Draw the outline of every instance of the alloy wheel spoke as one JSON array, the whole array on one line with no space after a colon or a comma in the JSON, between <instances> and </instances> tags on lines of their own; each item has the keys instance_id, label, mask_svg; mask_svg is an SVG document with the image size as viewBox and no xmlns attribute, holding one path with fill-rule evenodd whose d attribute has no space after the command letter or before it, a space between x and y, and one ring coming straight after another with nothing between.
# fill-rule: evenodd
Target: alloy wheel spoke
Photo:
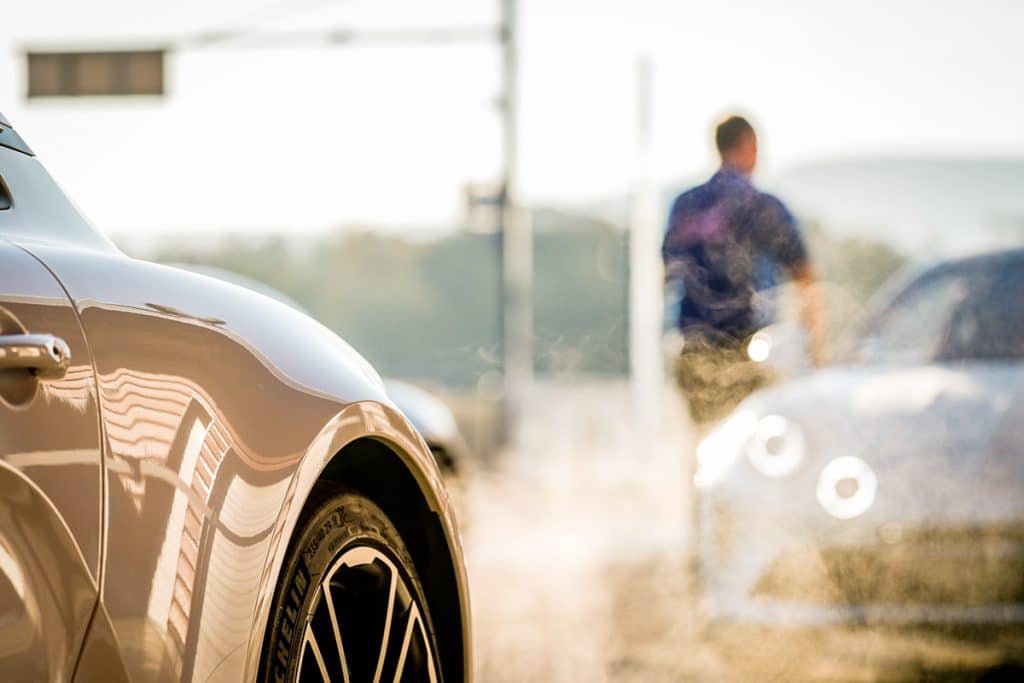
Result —
<instances>
[{"instance_id":1,"label":"alloy wheel spoke","mask_svg":"<svg viewBox=\"0 0 1024 683\"><path fill-rule=\"evenodd\" d=\"M384 665L391 632L397 591L398 577L396 568L388 560L387 564L390 576L389 578L388 599L385 617L385 621L374 680L374 683L379 683L382 675Z\"/></svg>"},{"instance_id":2,"label":"alloy wheel spoke","mask_svg":"<svg viewBox=\"0 0 1024 683\"><path fill-rule=\"evenodd\" d=\"M325 600L329 615L336 647L342 670L342 679L343 683L350 683L349 674L349 670L344 645L341 636L339 623L334 603L333 596L330 589L329 580L325 580L322 585Z\"/></svg>"},{"instance_id":3,"label":"alloy wheel spoke","mask_svg":"<svg viewBox=\"0 0 1024 683\"><path fill-rule=\"evenodd\" d=\"M324 683L331 683L331 677L329 673L311 625L307 625L306 628L302 651L299 662L299 671L302 671L302 666L307 645L314 657Z\"/></svg>"},{"instance_id":4,"label":"alloy wheel spoke","mask_svg":"<svg viewBox=\"0 0 1024 683\"><path fill-rule=\"evenodd\" d=\"M399 683L402 679L407 661L408 654L414 637L418 635L422 644L426 649L426 658L427 672L430 683L436 683L436 674L434 669L432 655L423 622L417 605L413 604L410 609L394 678L392 683Z\"/></svg>"}]
</instances>

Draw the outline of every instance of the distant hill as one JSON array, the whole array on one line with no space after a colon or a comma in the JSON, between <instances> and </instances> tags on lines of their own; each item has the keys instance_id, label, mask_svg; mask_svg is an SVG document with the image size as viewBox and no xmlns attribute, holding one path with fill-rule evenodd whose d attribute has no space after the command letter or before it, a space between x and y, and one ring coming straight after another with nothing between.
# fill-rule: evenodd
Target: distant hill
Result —
<instances>
[{"instance_id":1,"label":"distant hill","mask_svg":"<svg viewBox=\"0 0 1024 683\"><path fill-rule=\"evenodd\" d=\"M932 258L1024 243L1024 160L910 159L891 158L838 161L803 165L785 172L765 185L786 200L799 215L813 219L832 235L883 241L915 258Z\"/></svg>"},{"instance_id":2,"label":"distant hill","mask_svg":"<svg viewBox=\"0 0 1024 683\"><path fill-rule=\"evenodd\" d=\"M1024 159L874 158L810 163L793 167L777 175L758 179L760 186L780 196L805 223L813 223L834 239L858 239L881 243L901 251L914 260L930 260L1003 246L1024 244ZM602 199L575 209L624 226L628 216L629 197L622 196ZM698 176L663 186L660 196L666 212L677 193L706 179Z\"/></svg>"}]
</instances>

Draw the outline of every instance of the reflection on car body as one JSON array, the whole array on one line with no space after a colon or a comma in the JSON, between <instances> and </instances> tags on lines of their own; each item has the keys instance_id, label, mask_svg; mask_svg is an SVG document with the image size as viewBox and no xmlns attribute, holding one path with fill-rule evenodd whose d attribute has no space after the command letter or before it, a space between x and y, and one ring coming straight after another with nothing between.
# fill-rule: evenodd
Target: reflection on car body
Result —
<instances>
[{"instance_id":1,"label":"reflection on car body","mask_svg":"<svg viewBox=\"0 0 1024 683\"><path fill-rule=\"evenodd\" d=\"M708 606L719 616L758 621L810 624L854 619L905 622L1024 622L1024 298L1024 249L942 263L890 288L870 315L847 362L752 395L699 445L696 483L699 494L699 563Z\"/></svg>"},{"instance_id":2,"label":"reflection on car body","mask_svg":"<svg viewBox=\"0 0 1024 683\"><path fill-rule=\"evenodd\" d=\"M438 469L423 439L392 404L376 371L341 339L303 314L255 293L196 274L127 258L85 223L39 164L26 150L0 146L0 175L11 202L0 210L0 353L8 359L0 369L0 678L11 680L157 680L246 680L316 676L345 678L371 660L380 676L457 680L469 677L468 600L459 538ZM60 339L71 355L59 368L51 358L7 355L46 338ZM367 595L382 613L355 610L348 595ZM303 587L297 620L289 600ZM308 581L313 576L331 576L330 585ZM380 590L397 598L376 603ZM336 613L351 618L339 627Z\"/></svg>"},{"instance_id":3,"label":"reflection on car body","mask_svg":"<svg viewBox=\"0 0 1024 683\"><path fill-rule=\"evenodd\" d=\"M468 448L450 408L429 392L413 384L395 379L385 379L385 388L388 396L422 436L442 471L453 475L466 460ZM268 296L305 313L309 312L302 305L282 292L262 282L235 272L211 266L188 264L174 264L182 268L239 285Z\"/></svg>"}]
</instances>

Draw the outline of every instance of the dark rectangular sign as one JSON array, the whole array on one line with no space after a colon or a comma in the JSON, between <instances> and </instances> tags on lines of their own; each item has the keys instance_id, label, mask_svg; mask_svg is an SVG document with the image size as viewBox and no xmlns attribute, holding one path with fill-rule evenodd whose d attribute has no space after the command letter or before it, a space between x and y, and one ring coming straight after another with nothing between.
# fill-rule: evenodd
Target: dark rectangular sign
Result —
<instances>
[{"instance_id":1,"label":"dark rectangular sign","mask_svg":"<svg viewBox=\"0 0 1024 683\"><path fill-rule=\"evenodd\" d=\"M165 50L147 50L142 51L48 52L28 51L28 97L124 96L129 95L164 95L164 74Z\"/></svg>"}]
</instances>

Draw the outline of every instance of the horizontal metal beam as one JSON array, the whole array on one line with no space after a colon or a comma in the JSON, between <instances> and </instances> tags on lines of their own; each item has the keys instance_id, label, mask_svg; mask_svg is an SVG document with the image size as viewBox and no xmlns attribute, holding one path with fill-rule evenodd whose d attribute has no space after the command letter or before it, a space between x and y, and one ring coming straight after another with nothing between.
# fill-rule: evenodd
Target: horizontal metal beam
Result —
<instances>
[{"instance_id":1,"label":"horizontal metal beam","mask_svg":"<svg viewBox=\"0 0 1024 683\"><path fill-rule=\"evenodd\" d=\"M316 45L331 46L384 46L443 45L477 43L493 43L503 41L504 33L500 27L459 27L415 28L371 28L351 29L341 28L320 30L272 31L263 32L239 31L210 32L196 35L174 43L177 49L231 46L248 49L255 47L279 48Z\"/></svg>"}]
</instances>

